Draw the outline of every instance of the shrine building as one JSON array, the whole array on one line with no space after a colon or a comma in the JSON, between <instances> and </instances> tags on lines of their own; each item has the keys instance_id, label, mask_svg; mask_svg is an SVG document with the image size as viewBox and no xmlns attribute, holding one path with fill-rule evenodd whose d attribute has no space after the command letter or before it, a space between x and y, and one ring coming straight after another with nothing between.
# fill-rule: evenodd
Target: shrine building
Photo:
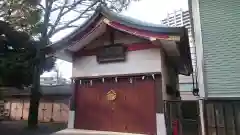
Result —
<instances>
[{"instance_id":1,"label":"shrine building","mask_svg":"<svg viewBox=\"0 0 240 135\"><path fill-rule=\"evenodd\" d=\"M98 10L76 30L58 42L48 47L46 51L59 58L67 61L72 62L72 73L73 87L74 91L71 99L68 124L68 128L103 131L143 134L156 135L163 135L166 133L165 122L166 115L164 109L165 102L172 100L180 100L178 74L189 75L192 73L192 68L189 44L187 29L183 27L168 27L144 22L120 15L112 12L104 7L96 9Z\"/></svg>"}]
</instances>

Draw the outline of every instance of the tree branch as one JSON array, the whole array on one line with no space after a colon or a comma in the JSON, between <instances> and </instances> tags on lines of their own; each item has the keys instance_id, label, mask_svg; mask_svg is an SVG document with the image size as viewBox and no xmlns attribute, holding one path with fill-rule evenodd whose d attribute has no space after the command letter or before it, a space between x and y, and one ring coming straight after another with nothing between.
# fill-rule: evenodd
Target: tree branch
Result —
<instances>
[{"instance_id":1,"label":"tree branch","mask_svg":"<svg viewBox=\"0 0 240 135\"><path fill-rule=\"evenodd\" d=\"M44 12L46 9L42 4L38 4L38 5Z\"/></svg>"},{"instance_id":2,"label":"tree branch","mask_svg":"<svg viewBox=\"0 0 240 135\"><path fill-rule=\"evenodd\" d=\"M64 3L64 4L60 10L56 20L55 21L55 22L52 26L49 32L48 31L48 35L51 35L55 29L56 27L59 23L63 15L63 12L65 8L64 8L66 5L68 1L69 0L65 0Z\"/></svg>"},{"instance_id":3,"label":"tree branch","mask_svg":"<svg viewBox=\"0 0 240 135\"><path fill-rule=\"evenodd\" d=\"M61 27L55 30L54 33L52 33L51 37L57 33L63 30L70 28L78 28L80 26L74 25L69 25L71 26L67 26Z\"/></svg>"},{"instance_id":4,"label":"tree branch","mask_svg":"<svg viewBox=\"0 0 240 135\"><path fill-rule=\"evenodd\" d=\"M76 2L71 5L68 9L68 11L67 9L64 13L63 11L63 15L64 15L73 10L77 5L82 3L83 0L80 0Z\"/></svg>"},{"instance_id":5,"label":"tree branch","mask_svg":"<svg viewBox=\"0 0 240 135\"><path fill-rule=\"evenodd\" d=\"M70 7L66 5L64 6L59 6L55 8L52 9L51 12L54 12L60 9Z\"/></svg>"},{"instance_id":6,"label":"tree branch","mask_svg":"<svg viewBox=\"0 0 240 135\"><path fill-rule=\"evenodd\" d=\"M101 0L97 0L93 3L86 9L77 17L65 24L64 26L60 27L54 31L50 34L48 36L50 37L57 33L58 32L69 27L70 25L82 18L83 18L83 16L86 12L91 11L91 9Z\"/></svg>"},{"instance_id":7,"label":"tree branch","mask_svg":"<svg viewBox=\"0 0 240 135\"><path fill-rule=\"evenodd\" d=\"M48 33L48 26L49 24L51 11L52 5L54 1L52 0L49 1L47 0L45 2L46 11L44 15L43 28L42 26L43 30L41 32L41 36L40 41L42 45L46 45L48 41L46 40L50 40L48 38L47 31Z\"/></svg>"}]
</instances>

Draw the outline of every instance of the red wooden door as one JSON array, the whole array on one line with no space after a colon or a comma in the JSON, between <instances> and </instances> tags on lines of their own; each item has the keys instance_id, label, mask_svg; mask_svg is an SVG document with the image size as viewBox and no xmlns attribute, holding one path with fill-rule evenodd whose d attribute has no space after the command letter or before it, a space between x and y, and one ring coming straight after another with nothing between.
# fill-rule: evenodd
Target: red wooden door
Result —
<instances>
[{"instance_id":1,"label":"red wooden door","mask_svg":"<svg viewBox=\"0 0 240 135\"><path fill-rule=\"evenodd\" d=\"M103 130L107 131L111 129L111 115L110 111L111 112L110 108L106 102L103 98L104 92L103 86L105 85L100 82L95 82L92 86L88 84L81 85L77 91L77 96L76 121L75 128L81 129L96 130Z\"/></svg>"},{"instance_id":2,"label":"red wooden door","mask_svg":"<svg viewBox=\"0 0 240 135\"><path fill-rule=\"evenodd\" d=\"M82 129L97 130L108 131L137 133L156 134L156 123L154 101L155 100L154 95L154 81L149 79L144 80L136 79L131 83L127 77L123 79L119 79L117 83L113 80L107 80L103 83L99 82L93 82L93 86L82 86L78 89L77 96L76 123L76 128ZM116 94L116 99L112 101L107 100L107 92L113 89Z\"/></svg>"},{"instance_id":3,"label":"red wooden door","mask_svg":"<svg viewBox=\"0 0 240 135\"><path fill-rule=\"evenodd\" d=\"M129 108L137 108L134 110L138 110L138 112L134 115L132 115L136 117L131 122L131 127L129 127L129 130L135 131L140 130L138 131L142 131L139 133L144 133L150 135L155 135L156 133L156 117L155 98L155 88L154 81L151 79L153 78L149 78L144 80L140 79L136 79L134 85L134 91L133 96L135 92L139 93L135 96L134 102L129 101ZM143 129L141 130L138 129Z\"/></svg>"},{"instance_id":4,"label":"red wooden door","mask_svg":"<svg viewBox=\"0 0 240 135\"><path fill-rule=\"evenodd\" d=\"M112 114L113 116L113 124L116 131L125 132L136 133L155 134L156 132L156 120L155 105L154 100L155 102L154 91L155 93L154 85L154 81L150 79L148 79L142 80L140 77L139 79L135 79L134 78L133 83L129 83L129 81L127 80L123 80L116 85L116 90L119 96L117 98L115 105L115 112L114 110Z\"/></svg>"}]
</instances>

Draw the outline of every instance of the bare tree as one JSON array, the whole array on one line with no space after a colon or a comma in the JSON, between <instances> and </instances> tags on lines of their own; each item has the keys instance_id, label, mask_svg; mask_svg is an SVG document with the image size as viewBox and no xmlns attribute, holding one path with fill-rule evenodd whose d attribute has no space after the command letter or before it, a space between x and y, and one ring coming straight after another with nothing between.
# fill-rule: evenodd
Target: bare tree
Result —
<instances>
[{"instance_id":1,"label":"bare tree","mask_svg":"<svg viewBox=\"0 0 240 135\"><path fill-rule=\"evenodd\" d=\"M43 64L42 63L46 60L44 52L39 51L50 43L50 39L55 35L61 31L74 28L79 27L83 20L89 18L93 14L97 7L103 4L107 6L110 9L116 12L119 12L126 8L132 0L43 0L39 0L37 7L42 10L43 15L40 27L40 32L38 35L40 41L37 49L35 69L34 70L34 76L32 92L31 96L28 123L29 121L29 126L33 127L37 127L38 117L38 109L40 97L39 89L40 83L40 79L41 69ZM31 1L33 0L28 0Z\"/></svg>"},{"instance_id":2,"label":"bare tree","mask_svg":"<svg viewBox=\"0 0 240 135\"><path fill-rule=\"evenodd\" d=\"M131 1L132 0L42 0L38 7L42 9L44 15L43 19L43 23L45 30L43 30L41 37L48 37L49 40L52 37L56 34L63 30L79 27L82 21L90 17L98 6L102 4L106 5L108 7L116 12L120 12L123 9L128 8L127 7Z\"/></svg>"}]
</instances>

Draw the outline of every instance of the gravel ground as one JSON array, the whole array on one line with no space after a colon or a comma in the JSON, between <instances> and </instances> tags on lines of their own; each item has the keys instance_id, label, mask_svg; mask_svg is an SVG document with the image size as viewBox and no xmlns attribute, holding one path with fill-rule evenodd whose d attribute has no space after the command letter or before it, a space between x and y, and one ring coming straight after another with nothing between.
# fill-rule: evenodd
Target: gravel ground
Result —
<instances>
[{"instance_id":1,"label":"gravel ground","mask_svg":"<svg viewBox=\"0 0 240 135\"><path fill-rule=\"evenodd\" d=\"M39 128L34 130L29 130L27 127L27 122L25 121L0 121L0 134L3 135L49 135L55 132L62 130L66 128L66 124L60 123L39 123Z\"/></svg>"}]
</instances>

